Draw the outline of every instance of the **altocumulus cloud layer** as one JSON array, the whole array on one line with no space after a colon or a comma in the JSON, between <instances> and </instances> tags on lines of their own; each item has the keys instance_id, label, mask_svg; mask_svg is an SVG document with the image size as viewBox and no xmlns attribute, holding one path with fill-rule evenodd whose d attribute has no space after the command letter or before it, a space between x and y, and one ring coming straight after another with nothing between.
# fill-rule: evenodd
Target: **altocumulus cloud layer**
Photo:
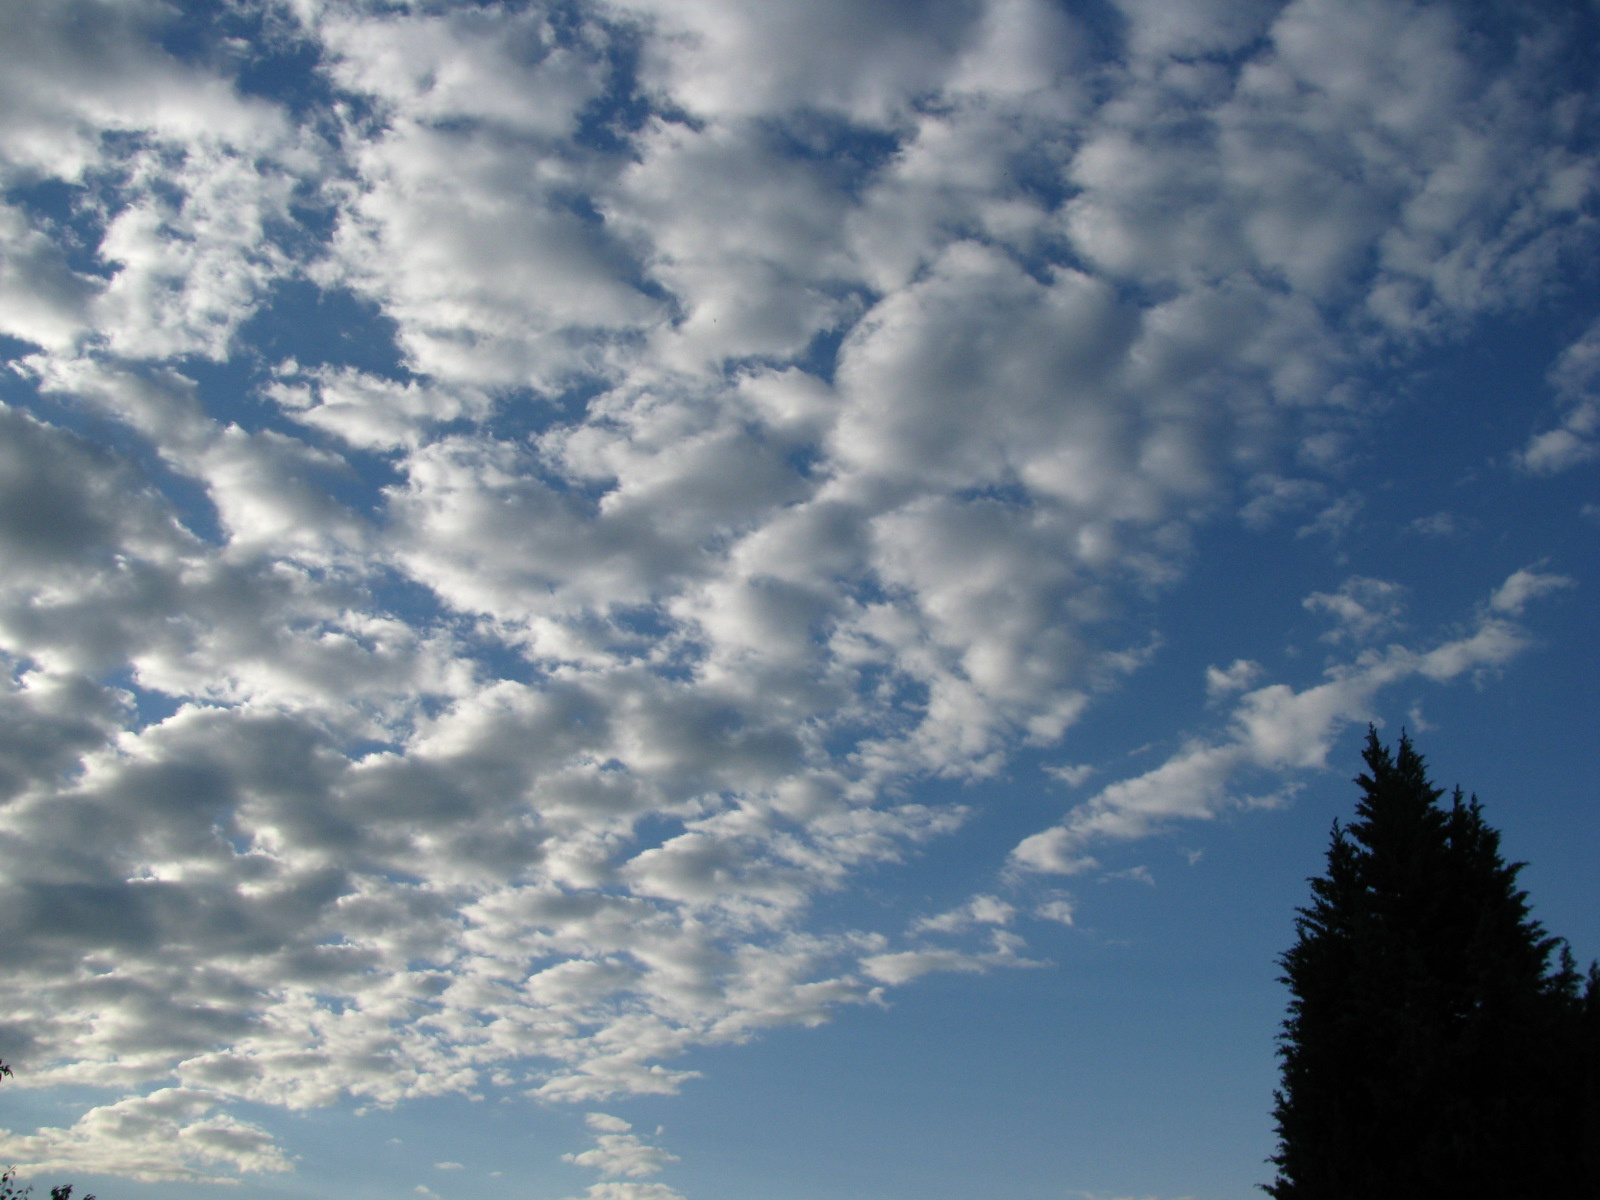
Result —
<instances>
[{"instance_id":1,"label":"altocumulus cloud layer","mask_svg":"<svg viewBox=\"0 0 1600 1200\"><path fill-rule=\"evenodd\" d=\"M0 423L0 709L0 921L4 921L3 1036L22 1083L111 1089L72 1125L4 1139L7 1159L166 1180L286 1169L285 1152L229 1106L381 1102L496 1085L584 1105L680 1087L683 1051L826 1016L930 972L1027 964L1013 904L992 894L904 929L842 928L807 916L816 898L961 827L961 809L913 802L912 782L992 774L1019 745L1048 746L1151 648L1135 602L1178 577L1205 522L1347 521L1334 478L1371 406L1364 372L1542 298L1595 246L1594 98L1574 84L1577 8L1344 0L1131 0L1077 11L1043 0L469 4L243 0L186 15L153 2L3 3L0 328L12 358ZM1388 644L1395 585L1362 578L1307 603L1333 616L1342 664L1307 692L1263 682L1253 662L1212 672L1228 733L1190 744L1153 774L1112 784L1011 854L1012 900L1069 921L1069 902L1027 883L1086 868L1095 845L1225 809L1238 772L1307 768L1397 679L1451 680L1506 662L1524 645L1523 605L1567 581L1534 568L1508 579L1464 630L1410 647ZM1555 406L1532 441L1504 450L1526 472L1559 472L1596 455L1595 330L1550 367ZM649 1176L671 1156L594 1111L596 1197L675 1197Z\"/></svg>"}]
</instances>

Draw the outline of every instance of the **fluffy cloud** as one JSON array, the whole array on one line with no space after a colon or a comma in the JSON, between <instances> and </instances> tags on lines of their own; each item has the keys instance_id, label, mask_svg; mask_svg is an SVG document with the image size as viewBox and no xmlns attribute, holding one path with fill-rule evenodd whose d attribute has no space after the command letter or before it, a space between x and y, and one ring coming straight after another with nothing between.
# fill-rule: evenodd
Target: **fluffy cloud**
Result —
<instances>
[{"instance_id":1,"label":"fluffy cloud","mask_svg":"<svg viewBox=\"0 0 1600 1200\"><path fill-rule=\"evenodd\" d=\"M434 15L336 9L317 26L332 81L376 108L370 123L348 130L352 179L337 198L336 253L322 264L322 278L344 280L377 302L397 325L399 342L415 368L451 384L560 386L577 373L604 365L614 340L655 319L659 305L637 288L632 254L596 214L591 197L620 166L572 140L582 112L606 88L607 61L595 38L565 40L543 12L484 9Z\"/></svg>"},{"instance_id":2,"label":"fluffy cloud","mask_svg":"<svg viewBox=\"0 0 1600 1200\"><path fill-rule=\"evenodd\" d=\"M63 354L86 343L144 359L188 354L223 359L237 330L291 265L280 241L291 223L295 187L320 156L320 141L311 131L295 130L276 104L241 94L218 64L183 63L158 46L174 14L161 4L82 2L55 5L43 16L15 3L0 9L0 28L9 50L5 100L11 118L0 140L0 177L14 202L0 209L0 330ZM42 182L57 188L52 198L33 192Z\"/></svg>"},{"instance_id":3,"label":"fluffy cloud","mask_svg":"<svg viewBox=\"0 0 1600 1200\"><path fill-rule=\"evenodd\" d=\"M19 0L0 5L0 31L9 50L3 97L10 118L0 139L0 162L9 178L32 175L77 181L100 160L103 136L111 131L153 136L190 146L212 138L257 145L276 136L284 126L281 112L271 103L242 97L225 74L176 59L159 46L159 33L172 14L165 6L144 0L120 3L101 0L70 0L41 12Z\"/></svg>"},{"instance_id":4,"label":"fluffy cloud","mask_svg":"<svg viewBox=\"0 0 1600 1200\"><path fill-rule=\"evenodd\" d=\"M667 1163L677 1161L677 1157L659 1148L645 1144L637 1135L633 1134L629 1123L604 1113L589 1113L585 1121L594 1132L596 1145L591 1150L563 1156L565 1161L596 1170L608 1177L623 1176L637 1178L659 1173Z\"/></svg>"},{"instance_id":5,"label":"fluffy cloud","mask_svg":"<svg viewBox=\"0 0 1600 1200\"><path fill-rule=\"evenodd\" d=\"M1 7L8 123L0 135L0 331L27 344L1 382L0 871L8 962L4 1023L23 1082L118 1089L73 1125L0 1139L18 1162L180 1180L284 1168L285 1156L225 1109L238 1100L293 1107L500 1087L584 1105L682 1087L684 1053L871 1001L928 973L1030 965L1012 904L988 892L890 933L813 920L819 899L963 826L962 807L909 800L908 783L996 774L1017 744L1051 745L1157 642L1128 615L1185 569L1198 527L1229 514L1337 534L1361 513L1333 472L1365 416L1362 369L1495 307L1532 300L1589 227L1582 112L1545 84L1561 28L1541 25L1487 57L1447 5L1124 4L1121 47L1043 0L799 5L407 6L349 3L230 6L226 22L163 40L183 12L145 3ZM1111 784L1013 855L1019 870L1071 872L1096 844L1227 808L1241 770L1276 776L1319 764L1333 733L1397 678L1450 679L1506 661L1526 640L1514 619L1557 578L1534 568L1510 578L1470 632L1422 652L1391 645L1296 693L1241 660L1206 677L1233 724L1146 776ZM675 1200L667 1185L637 1181L671 1156L597 1114L593 1200ZM1551 375L1566 415L1522 454L1529 470L1554 470L1589 453L1589 335ZM1361 578L1312 599L1351 643L1388 636L1399 620L1395 586ZM296 305L311 292L348 324L333 337ZM1032 913L1070 925L1071 898L1050 893Z\"/></svg>"},{"instance_id":6,"label":"fluffy cloud","mask_svg":"<svg viewBox=\"0 0 1600 1200\"><path fill-rule=\"evenodd\" d=\"M589 1186L585 1191L583 1200L683 1200L682 1194L661 1183L647 1183L608 1181Z\"/></svg>"},{"instance_id":7,"label":"fluffy cloud","mask_svg":"<svg viewBox=\"0 0 1600 1200\"><path fill-rule=\"evenodd\" d=\"M786 7L760 14L727 0L699 0L686 4L646 0L627 0L623 7L645 18L653 36L648 43L645 82L696 115L719 119L809 108L834 111L865 122L888 123L904 113L911 98L938 88L973 28L978 6L944 0L913 8L884 0L861 3L831 0L819 5Z\"/></svg>"},{"instance_id":8,"label":"fluffy cloud","mask_svg":"<svg viewBox=\"0 0 1600 1200\"><path fill-rule=\"evenodd\" d=\"M1529 568L1525 568L1513 573L1495 592L1490 599L1489 606L1492 611L1512 617L1520 617L1529 601L1574 585L1574 581L1569 578Z\"/></svg>"},{"instance_id":9,"label":"fluffy cloud","mask_svg":"<svg viewBox=\"0 0 1600 1200\"><path fill-rule=\"evenodd\" d=\"M1401 627L1405 589L1394 582L1362 577L1352 577L1344 582L1336 593L1314 593L1305 599L1304 606L1309 610L1327 613L1335 622L1335 628L1322 638L1336 644L1347 641L1364 644Z\"/></svg>"},{"instance_id":10,"label":"fluffy cloud","mask_svg":"<svg viewBox=\"0 0 1600 1200\"><path fill-rule=\"evenodd\" d=\"M237 1180L236 1172L284 1172L293 1167L261 1129L216 1110L223 1097L187 1088L167 1088L88 1110L70 1129L46 1128L21 1137L0 1131L12 1155L27 1160L34 1171L81 1170L124 1176L143 1181L179 1180L196 1183L227 1183ZM172 1165L175 1158L200 1165L175 1172ZM220 1168L231 1172L224 1175L206 1174Z\"/></svg>"},{"instance_id":11,"label":"fluffy cloud","mask_svg":"<svg viewBox=\"0 0 1600 1200\"><path fill-rule=\"evenodd\" d=\"M1531 437L1516 460L1524 469L1537 474L1553 474L1590 460L1600 453L1600 364L1600 324L1596 324L1563 351L1549 372L1549 379L1564 409L1560 425Z\"/></svg>"}]
</instances>

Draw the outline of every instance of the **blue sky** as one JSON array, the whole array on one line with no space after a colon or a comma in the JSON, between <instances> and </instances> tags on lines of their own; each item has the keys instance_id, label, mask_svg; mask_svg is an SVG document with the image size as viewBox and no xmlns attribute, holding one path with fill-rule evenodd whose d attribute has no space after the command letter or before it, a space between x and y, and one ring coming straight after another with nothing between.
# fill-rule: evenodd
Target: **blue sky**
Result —
<instances>
[{"instance_id":1,"label":"blue sky","mask_svg":"<svg viewBox=\"0 0 1600 1200\"><path fill-rule=\"evenodd\" d=\"M859 0L558 3L70 0L0 4L0 666L0 1059L0 1161L113 1198L519 1197L525 1200L1223 1200L1266 1179L1282 952L1335 818L1350 813L1362 733L1411 731L1440 783L1478 792L1549 929L1600 955L1597 810L1600 368L1594 6L1307 0Z\"/></svg>"}]
</instances>

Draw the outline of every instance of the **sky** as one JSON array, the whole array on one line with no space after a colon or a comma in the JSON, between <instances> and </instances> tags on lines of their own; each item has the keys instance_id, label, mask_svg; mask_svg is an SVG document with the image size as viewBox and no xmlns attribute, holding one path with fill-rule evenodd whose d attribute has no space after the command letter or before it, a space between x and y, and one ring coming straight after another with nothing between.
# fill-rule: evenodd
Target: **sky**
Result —
<instances>
[{"instance_id":1,"label":"sky","mask_svg":"<svg viewBox=\"0 0 1600 1200\"><path fill-rule=\"evenodd\" d=\"M751 1200L1225 1200L1270 1179L1278 966L1336 818L1350 816L1364 732L1411 733L1439 783L1478 793L1547 929L1600 956L1600 628L1599 6L1438 0L506 0L0 0L0 1060L0 1162L116 1200Z\"/></svg>"}]
</instances>

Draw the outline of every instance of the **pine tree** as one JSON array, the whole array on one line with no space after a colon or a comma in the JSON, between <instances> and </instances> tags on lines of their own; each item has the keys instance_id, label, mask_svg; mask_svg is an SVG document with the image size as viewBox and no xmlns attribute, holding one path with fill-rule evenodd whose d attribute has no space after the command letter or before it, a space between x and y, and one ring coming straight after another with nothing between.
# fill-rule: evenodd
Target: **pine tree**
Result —
<instances>
[{"instance_id":1,"label":"pine tree","mask_svg":"<svg viewBox=\"0 0 1600 1200\"><path fill-rule=\"evenodd\" d=\"M1600 1196L1595 1154L1600 1142L1595 1090L1600 1024L1600 974L1592 968L1585 988L1563 943L1530 917L1526 893L1515 886L1522 865L1501 859L1498 833L1486 824L1476 797L1466 802L1457 788L1447 808L1406 736L1393 757L1370 731L1356 820L1334 828L1324 876L1311 880L1312 902L1298 912L1296 943L1279 959L1292 997L1280 1040L1282 1083L1276 1097L1278 1179L1263 1188L1278 1200L1377 1200L1445 1196L1454 1200Z\"/></svg>"}]
</instances>

